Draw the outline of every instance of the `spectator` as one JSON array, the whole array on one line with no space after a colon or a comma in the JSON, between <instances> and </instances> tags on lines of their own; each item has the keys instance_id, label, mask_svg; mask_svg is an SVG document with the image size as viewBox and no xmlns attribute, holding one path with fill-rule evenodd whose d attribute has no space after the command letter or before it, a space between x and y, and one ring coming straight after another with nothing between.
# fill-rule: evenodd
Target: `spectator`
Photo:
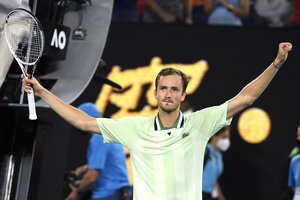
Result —
<instances>
[{"instance_id":1,"label":"spectator","mask_svg":"<svg viewBox=\"0 0 300 200\"><path fill-rule=\"evenodd\" d=\"M65 200L75 200L79 197L85 192L92 188L92 200L126 200L130 198L131 194L131 188L129 185L128 174L126 166L126 156L123 147L119 144L104 144L102 135L97 134L93 134L90 140L87 155L88 164L78 167L75 171L75 175L78 177L82 177L80 184L77 188L71 185L71 192ZM89 115L93 117L100 117L100 113L98 109L94 104L90 103L84 103L79 106L79 109L83 111Z\"/></svg>"},{"instance_id":2,"label":"spectator","mask_svg":"<svg viewBox=\"0 0 300 200\"><path fill-rule=\"evenodd\" d=\"M238 26L242 26L242 19L243 17L247 17L249 12L249 0L207 0L209 1L213 1L214 7L208 19L208 24L213 25L227 25Z\"/></svg>"},{"instance_id":3,"label":"spectator","mask_svg":"<svg viewBox=\"0 0 300 200\"><path fill-rule=\"evenodd\" d=\"M179 23L177 22L192 24L192 1L190 0L145 0L145 6L143 18L143 21L147 23Z\"/></svg>"},{"instance_id":4,"label":"spectator","mask_svg":"<svg viewBox=\"0 0 300 200\"><path fill-rule=\"evenodd\" d=\"M230 146L230 126L225 126L220 130L212 137L207 145L205 153L203 173L203 179L202 194L203 200L212 200L214 196L219 200L225 200L225 198L219 183L218 180L221 175L223 171L223 160L222 155L220 151L227 151Z\"/></svg>"},{"instance_id":5,"label":"spectator","mask_svg":"<svg viewBox=\"0 0 300 200\"><path fill-rule=\"evenodd\" d=\"M287 1L289 0L256 0L255 5L255 9L258 15L259 19L258 25L265 25L271 27L282 27L286 25L287 25L290 15L291 10L291 6L290 2Z\"/></svg>"},{"instance_id":6,"label":"spectator","mask_svg":"<svg viewBox=\"0 0 300 200\"><path fill-rule=\"evenodd\" d=\"M293 196L299 195L299 190L300 184L299 180L300 180L299 172L300 168L300 125L299 125L297 130L296 141L296 145L292 150L289 155L290 163L288 181L288 186L285 190L283 195L281 198L281 200L288 200L293 199L297 200L299 198L293 198Z\"/></svg>"}]
</instances>

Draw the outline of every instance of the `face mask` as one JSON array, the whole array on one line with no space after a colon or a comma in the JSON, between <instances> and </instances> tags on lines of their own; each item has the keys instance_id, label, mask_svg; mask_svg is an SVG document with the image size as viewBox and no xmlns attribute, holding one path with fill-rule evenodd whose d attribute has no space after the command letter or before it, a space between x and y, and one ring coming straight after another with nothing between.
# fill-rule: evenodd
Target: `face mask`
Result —
<instances>
[{"instance_id":1,"label":"face mask","mask_svg":"<svg viewBox=\"0 0 300 200\"><path fill-rule=\"evenodd\" d=\"M220 139L217 143L217 147L222 151L227 151L230 146L230 139L228 138L222 138L224 139Z\"/></svg>"}]
</instances>

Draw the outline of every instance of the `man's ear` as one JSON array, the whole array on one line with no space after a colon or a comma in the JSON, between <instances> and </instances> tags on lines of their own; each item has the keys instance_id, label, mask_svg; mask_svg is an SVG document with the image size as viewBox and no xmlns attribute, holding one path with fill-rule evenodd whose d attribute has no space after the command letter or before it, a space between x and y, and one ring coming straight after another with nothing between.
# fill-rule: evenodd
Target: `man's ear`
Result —
<instances>
[{"instance_id":1,"label":"man's ear","mask_svg":"<svg viewBox=\"0 0 300 200\"><path fill-rule=\"evenodd\" d=\"M186 92L183 92L182 96L181 97L181 102L183 102L184 101L186 96Z\"/></svg>"},{"instance_id":2,"label":"man's ear","mask_svg":"<svg viewBox=\"0 0 300 200\"><path fill-rule=\"evenodd\" d=\"M156 100L157 98L157 89L154 90L154 96Z\"/></svg>"}]
</instances>

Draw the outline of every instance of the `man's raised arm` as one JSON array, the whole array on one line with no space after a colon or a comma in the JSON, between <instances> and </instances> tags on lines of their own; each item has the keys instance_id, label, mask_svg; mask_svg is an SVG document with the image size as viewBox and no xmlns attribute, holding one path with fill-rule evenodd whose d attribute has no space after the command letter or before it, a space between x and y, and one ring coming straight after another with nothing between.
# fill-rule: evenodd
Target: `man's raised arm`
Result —
<instances>
[{"instance_id":1,"label":"man's raised arm","mask_svg":"<svg viewBox=\"0 0 300 200\"><path fill-rule=\"evenodd\" d=\"M59 115L68 122L77 128L83 131L87 132L96 133L100 133L100 131L97 125L96 119L86 114L80 110L64 102L45 88L33 77L30 79L24 78L22 74L22 79L25 91L25 92L29 93L30 92L29 87L30 89L30 85L32 85L34 89L35 95L39 96L43 100Z\"/></svg>"},{"instance_id":2,"label":"man's raised arm","mask_svg":"<svg viewBox=\"0 0 300 200\"><path fill-rule=\"evenodd\" d=\"M278 52L277 56L271 65L262 73L254 80L251 82L240 91L240 93L228 101L227 118L228 119L230 118L243 109L252 104L259 97L269 84L287 58L288 57L288 53L292 50L292 44L287 42L284 42L279 44Z\"/></svg>"}]
</instances>

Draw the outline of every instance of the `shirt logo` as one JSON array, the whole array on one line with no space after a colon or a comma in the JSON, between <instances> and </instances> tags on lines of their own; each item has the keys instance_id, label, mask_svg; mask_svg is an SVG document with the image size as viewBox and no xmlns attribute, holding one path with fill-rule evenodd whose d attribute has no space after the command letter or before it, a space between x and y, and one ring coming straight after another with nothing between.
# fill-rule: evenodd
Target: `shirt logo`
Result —
<instances>
[{"instance_id":1,"label":"shirt logo","mask_svg":"<svg viewBox=\"0 0 300 200\"><path fill-rule=\"evenodd\" d=\"M184 138L190 135L188 134L190 133L183 133L182 136L182 138Z\"/></svg>"}]
</instances>

